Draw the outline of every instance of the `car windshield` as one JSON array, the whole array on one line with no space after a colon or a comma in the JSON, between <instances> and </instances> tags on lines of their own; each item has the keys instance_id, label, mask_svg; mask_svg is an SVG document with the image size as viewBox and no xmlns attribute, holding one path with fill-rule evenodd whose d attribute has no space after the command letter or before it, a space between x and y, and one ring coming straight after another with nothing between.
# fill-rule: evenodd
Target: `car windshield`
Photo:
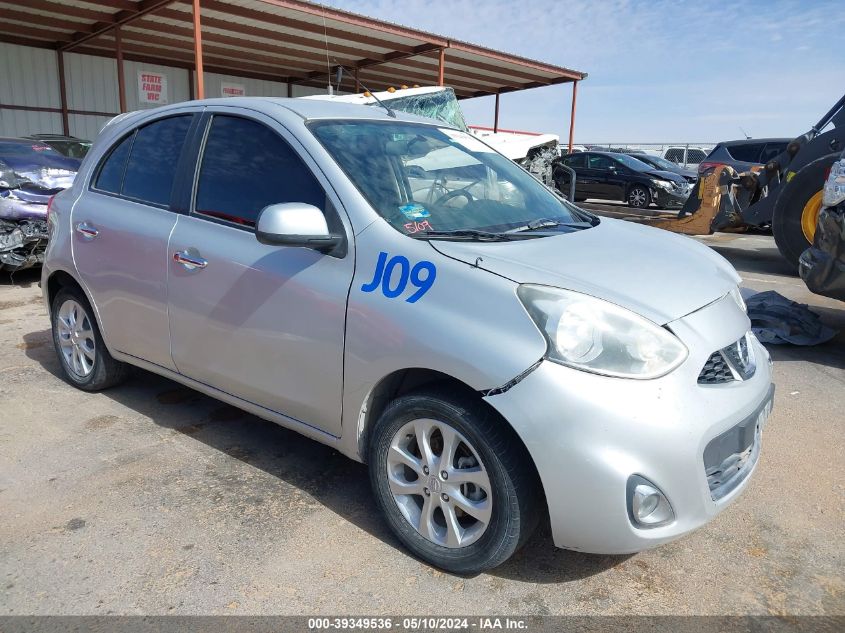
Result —
<instances>
[{"instance_id":1,"label":"car windshield","mask_svg":"<svg viewBox=\"0 0 845 633\"><path fill-rule=\"evenodd\" d=\"M466 132L416 123L348 120L330 120L311 123L310 129L379 214L401 233L422 237L432 233L469 231L501 234L510 231L544 229L545 233L588 227L598 220L563 200L514 163Z\"/></svg>"},{"instance_id":2,"label":"car windshield","mask_svg":"<svg viewBox=\"0 0 845 633\"><path fill-rule=\"evenodd\" d=\"M84 158L88 151L93 144L89 141L59 140L50 140L49 142L50 146L65 156L80 159Z\"/></svg>"},{"instance_id":3,"label":"car windshield","mask_svg":"<svg viewBox=\"0 0 845 633\"><path fill-rule=\"evenodd\" d=\"M648 171L654 169L651 166L629 155L623 154L619 154L614 156L615 159L631 169L638 171Z\"/></svg>"},{"instance_id":4,"label":"car windshield","mask_svg":"<svg viewBox=\"0 0 845 633\"><path fill-rule=\"evenodd\" d=\"M669 171L674 171L678 168L678 164L666 159L661 156L648 156L648 162L653 163L662 169Z\"/></svg>"},{"instance_id":5,"label":"car windshield","mask_svg":"<svg viewBox=\"0 0 845 633\"><path fill-rule=\"evenodd\" d=\"M60 153L44 143L39 141L18 142L14 141L0 141L0 156L33 157L46 155L60 157Z\"/></svg>"},{"instance_id":6,"label":"car windshield","mask_svg":"<svg viewBox=\"0 0 845 633\"><path fill-rule=\"evenodd\" d=\"M468 129L455 94L453 88L445 88L439 91L391 98L382 98L381 102L392 109L444 122L448 125L464 131ZM368 105L380 107L379 102L373 102Z\"/></svg>"}]
</instances>

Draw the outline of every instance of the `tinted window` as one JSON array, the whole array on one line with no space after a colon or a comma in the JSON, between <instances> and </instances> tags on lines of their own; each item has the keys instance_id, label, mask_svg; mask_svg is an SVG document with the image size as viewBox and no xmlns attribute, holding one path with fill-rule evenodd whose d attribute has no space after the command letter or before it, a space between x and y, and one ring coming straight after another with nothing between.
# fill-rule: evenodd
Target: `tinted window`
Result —
<instances>
[{"instance_id":1,"label":"tinted window","mask_svg":"<svg viewBox=\"0 0 845 633\"><path fill-rule=\"evenodd\" d=\"M586 157L584 153L580 153L568 156L564 159L565 164L573 168L581 168L585 167L586 163L585 161Z\"/></svg>"},{"instance_id":2,"label":"tinted window","mask_svg":"<svg viewBox=\"0 0 845 633\"><path fill-rule=\"evenodd\" d=\"M121 191L122 195L145 202L162 205L166 205L170 202L171 192L177 168L178 161L191 121L192 116L179 116L160 120L139 129L132 146Z\"/></svg>"},{"instance_id":3,"label":"tinted window","mask_svg":"<svg viewBox=\"0 0 845 633\"><path fill-rule=\"evenodd\" d=\"M736 160L746 162L751 162L755 163L760 162L760 154L764 145L760 143L752 143L727 147L729 154Z\"/></svg>"},{"instance_id":4,"label":"tinted window","mask_svg":"<svg viewBox=\"0 0 845 633\"><path fill-rule=\"evenodd\" d=\"M787 143L767 143L760 157L760 162L765 163L774 158L785 150L787 146Z\"/></svg>"},{"instance_id":5,"label":"tinted window","mask_svg":"<svg viewBox=\"0 0 845 633\"><path fill-rule=\"evenodd\" d=\"M304 202L326 210L326 197L324 191L309 169L287 143L272 130L255 121L230 116L214 116L206 142L199 177L196 201L196 212L248 226L254 226L259 212L271 203Z\"/></svg>"},{"instance_id":6,"label":"tinted window","mask_svg":"<svg viewBox=\"0 0 845 633\"><path fill-rule=\"evenodd\" d=\"M113 149L104 163L101 168L95 184L96 189L113 193L119 193L126 163L134 135L130 134Z\"/></svg>"},{"instance_id":7,"label":"tinted window","mask_svg":"<svg viewBox=\"0 0 845 633\"><path fill-rule=\"evenodd\" d=\"M588 162L589 168L593 169L602 170L607 170L611 163L610 159L604 156L598 155L589 155Z\"/></svg>"}]
</instances>

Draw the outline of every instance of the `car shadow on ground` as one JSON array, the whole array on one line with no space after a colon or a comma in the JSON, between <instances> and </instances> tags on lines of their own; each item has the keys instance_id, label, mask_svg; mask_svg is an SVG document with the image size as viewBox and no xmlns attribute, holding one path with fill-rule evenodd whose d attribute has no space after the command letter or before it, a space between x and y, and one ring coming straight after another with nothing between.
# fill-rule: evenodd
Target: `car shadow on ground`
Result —
<instances>
[{"instance_id":1,"label":"car shadow on ground","mask_svg":"<svg viewBox=\"0 0 845 633\"><path fill-rule=\"evenodd\" d=\"M0 270L0 287L5 286L17 286L23 288L28 288L36 285L40 282L41 267L34 267L20 271L13 272L6 270Z\"/></svg>"},{"instance_id":2,"label":"car shadow on ground","mask_svg":"<svg viewBox=\"0 0 845 633\"><path fill-rule=\"evenodd\" d=\"M333 449L167 379L135 368L132 375L123 385L104 391L103 395L149 419L158 426L185 435L233 458L246 463L302 491L327 508L383 542L410 556L389 530L380 515L370 490L367 467L343 456ZM567 583L603 572L628 559L624 556L594 556L554 548L546 520L523 549L503 565L488 573L504 578L536 583ZM58 380L62 380L60 367L52 346L50 330L25 333L22 347L28 357L36 361ZM250 490L243 490L243 498L255 497Z\"/></svg>"}]
</instances>

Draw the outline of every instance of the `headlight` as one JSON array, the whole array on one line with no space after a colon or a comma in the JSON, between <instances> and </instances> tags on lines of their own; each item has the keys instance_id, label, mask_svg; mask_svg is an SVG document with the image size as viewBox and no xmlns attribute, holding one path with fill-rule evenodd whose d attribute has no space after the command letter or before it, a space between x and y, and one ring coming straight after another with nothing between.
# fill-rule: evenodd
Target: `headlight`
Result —
<instances>
[{"instance_id":1,"label":"headlight","mask_svg":"<svg viewBox=\"0 0 845 633\"><path fill-rule=\"evenodd\" d=\"M743 312L747 313L747 307L741 294L740 288L737 286L732 289L729 294L737 304Z\"/></svg>"},{"instance_id":2,"label":"headlight","mask_svg":"<svg viewBox=\"0 0 845 633\"><path fill-rule=\"evenodd\" d=\"M845 200L845 158L834 163L832 167L828 178L824 186L823 201L823 206L828 207L835 207Z\"/></svg>"},{"instance_id":3,"label":"headlight","mask_svg":"<svg viewBox=\"0 0 845 633\"><path fill-rule=\"evenodd\" d=\"M654 185L667 190L672 190L674 186L672 182L658 179L651 180Z\"/></svg>"},{"instance_id":4,"label":"headlight","mask_svg":"<svg viewBox=\"0 0 845 633\"><path fill-rule=\"evenodd\" d=\"M628 310L608 302L583 294L547 286L521 285L518 289L518 296L548 342L548 359L581 370L611 376L645 379L657 378L670 372L686 359L688 352L679 339L654 323Z\"/></svg>"}]
</instances>

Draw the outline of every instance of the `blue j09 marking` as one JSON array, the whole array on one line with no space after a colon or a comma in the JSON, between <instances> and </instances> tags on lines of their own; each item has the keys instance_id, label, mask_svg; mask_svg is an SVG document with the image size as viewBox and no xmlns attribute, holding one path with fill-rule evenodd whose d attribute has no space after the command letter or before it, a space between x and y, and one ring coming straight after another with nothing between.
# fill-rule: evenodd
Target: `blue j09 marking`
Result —
<instances>
[{"instance_id":1,"label":"blue j09 marking","mask_svg":"<svg viewBox=\"0 0 845 633\"><path fill-rule=\"evenodd\" d=\"M436 277L436 266L431 261L419 261L412 268L409 261L406 257L399 255L393 256L388 260L387 252L380 252L378 258L372 281L361 286L361 290L368 293L380 288L382 293L385 297L393 299L401 295L406 289L409 282L417 290L404 301L415 304L433 285ZM398 278L395 274L397 268L399 269Z\"/></svg>"}]
</instances>

